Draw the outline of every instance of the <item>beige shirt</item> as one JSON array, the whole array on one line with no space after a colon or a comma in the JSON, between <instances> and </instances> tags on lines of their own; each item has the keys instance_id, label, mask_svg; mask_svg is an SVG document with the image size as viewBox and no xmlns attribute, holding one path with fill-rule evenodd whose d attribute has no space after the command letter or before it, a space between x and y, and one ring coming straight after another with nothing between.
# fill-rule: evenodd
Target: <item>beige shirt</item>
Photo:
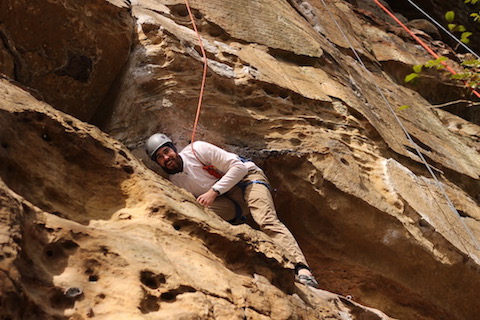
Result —
<instances>
[{"instance_id":1,"label":"beige shirt","mask_svg":"<svg viewBox=\"0 0 480 320\"><path fill-rule=\"evenodd\" d=\"M249 169L256 166L253 162L242 162L238 155L226 151L212 144L201 141L194 141L192 150L192 144L185 147L179 154L183 161L183 171L169 176L171 182L180 187L184 188L197 197L206 192L212 188L218 191L222 194L226 192L242 180L247 173ZM222 176L219 180L202 168L205 165L214 165Z\"/></svg>"}]
</instances>

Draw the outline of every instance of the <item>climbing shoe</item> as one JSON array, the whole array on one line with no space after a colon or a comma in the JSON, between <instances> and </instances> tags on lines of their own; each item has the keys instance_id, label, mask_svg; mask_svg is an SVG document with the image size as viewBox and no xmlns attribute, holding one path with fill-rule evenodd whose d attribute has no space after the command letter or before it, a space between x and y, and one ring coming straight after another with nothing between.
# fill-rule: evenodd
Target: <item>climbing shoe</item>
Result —
<instances>
[{"instance_id":1,"label":"climbing shoe","mask_svg":"<svg viewBox=\"0 0 480 320\"><path fill-rule=\"evenodd\" d=\"M314 287L312 288L317 288L320 286L314 277L315 276L301 275L296 275L295 277L297 282L301 283L307 286Z\"/></svg>"}]
</instances>

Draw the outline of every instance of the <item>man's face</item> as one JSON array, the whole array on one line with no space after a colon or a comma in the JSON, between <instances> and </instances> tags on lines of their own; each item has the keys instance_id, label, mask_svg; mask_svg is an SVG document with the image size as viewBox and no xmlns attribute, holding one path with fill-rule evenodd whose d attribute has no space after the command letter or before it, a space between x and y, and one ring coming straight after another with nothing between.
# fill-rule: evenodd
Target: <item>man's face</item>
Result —
<instances>
[{"instance_id":1,"label":"man's face","mask_svg":"<svg viewBox=\"0 0 480 320\"><path fill-rule=\"evenodd\" d=\"M183 161L182 159L175 150L168 146L165 146L156 151L155 157L157 163L162 167L164 171L170 174L175 174L183 171Z\"/></svg>"}]
</instances>

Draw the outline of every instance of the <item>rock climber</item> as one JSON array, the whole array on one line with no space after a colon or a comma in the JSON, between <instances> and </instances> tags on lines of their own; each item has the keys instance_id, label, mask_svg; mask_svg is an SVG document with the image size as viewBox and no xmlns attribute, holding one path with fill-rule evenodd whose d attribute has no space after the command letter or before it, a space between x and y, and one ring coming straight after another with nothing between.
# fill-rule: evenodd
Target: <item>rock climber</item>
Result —
<instances>
[{"instance_id":1,"label":"rock climber","mask_svg":"<svg viewBox=\"0 0 480 320\"><path fill-rule=\"evenodd\" d=\"M211 209L221 217L232 224L239 224L244 222L249 214L262 230L278 245L285 249L295 260L295 277L297 281L311 287L318 288L318 284L311 271L297 242L291 233L282 222L278 219L270 189L270 185L264 173L254 162L245 160L212 144L201 141L196 141L179 152L169 137L161 133L156 133L149 137L145 145L148 156L162 168L169 176L169 180L176 185L185 189L192 193L200 204Z\"/></svg>"}]
</instances>

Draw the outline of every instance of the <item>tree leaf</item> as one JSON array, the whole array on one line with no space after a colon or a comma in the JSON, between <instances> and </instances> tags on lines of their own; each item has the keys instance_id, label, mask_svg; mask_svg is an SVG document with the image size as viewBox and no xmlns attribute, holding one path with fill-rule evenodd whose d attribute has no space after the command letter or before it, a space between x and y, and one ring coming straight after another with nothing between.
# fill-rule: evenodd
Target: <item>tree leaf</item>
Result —
<instances>
[{"instance_id":1,"label":"tree leaf","mask_svg":"<svg viewBox=\"0 0 480 320\"><path fill-rule=\"evenodd\" d=\"M460 32L464 32L468 29L466 29L465 26L461 25L458 26L458 31Z\"/></svg>"},{"instance_id":2,"label":"tree leaf","mask_svg":"<svg viewBox=\"0 0 480 320\"><path fill-rule=\"evenodd\" d=\"M455 15L454 11L449 11L445 13L445 18L447 21L448 22L452 22L454 20L455 16Z\"/></svg>"},{"instance_id":3,"label":"tree leaf","mask_svg":"<svg viewBox=\"0 0 480 320\"><path fill-rule=\"evenodd\" d=\"M399 107L398 106L398 110L404 110L409 108L411 107L407 105L403 105Z\"/></svg>"},{"instance_id":4,"label":"tree leaf","mask_svg":"<svg viewBox=\"0 0 480 320\"><path fill-rule=\"evenodd\" d=\"M470 60L467 60L462 62L462 65L468 67L478 67L476 68L480 67L480 60L478 59L474 59Z\"/></svg>"},{"instance_id":5,"label":"tree leaf","mask_svg":"<svg viewBox=\"0 0 480 320\"><path fill-rule=\"evenodd\" d=\"M470 17L473 17L475 22L478 22L480 20L480 16L479 13L472 13L471 12Z\"/></svg>"},{"instance_id":6,"label":"tree leaf","mask_svg":"<svg viewBox=\"0 0 480 320\"><path fill-rule=\"evenodd\" d=\"M408 82L412 82L415 79L419 77L419 74L417 73L411 73L406 76L405 77L404 81L408 83Z\"/></svg>"},{"instance_id":7,"label":"tree leaf","mask_svg":"<svg viewBox=\"0 0 480 320\"><path fill-rule=\"evenodd\" d=\"M455 24L448 24L448 27L450 31L455 31L455 28L458 26Z\"/></svg>"},{"instance_id":8,"label":"tree leaf","mask_svg":"<svg viewBox=\"0 0 480 320\"><path fill-rule=\"evenodd\" d=\"M453 74L451 75L451 79L458 80L468 79L470 76L470 75L466 73L462 73L460 74Z\"/></svg>"},{"instance_id":9,"label":"tree leaf","mask_svg":"<svg viewBox=\"0 0 480 320\"><path fill-rule=\"evenodd\" d=\"M471 40L467 38L473 34L470 32L464 32L463 34L462 32L461 38L460 40L464 43L468 44L470 41Z\"/></svg>"},{"instance_id":10,"label":"tree leaf","mask_svg":"<svg viewBox=\"0 0 480 320\"><path fill-rule=\"evenodd\" d=\"M413 71L416 73L420 73L422 71L423 65L414 65L413 67Z\"/></svg>"},{"instance_id":11,"label":"tree leaf","mask_svg":"<svg viewBox=\"0 0 480 320\"><path fill-rule=\"evenodd\" d=\"M434 59L436 60L430 60L425 63L425 66L429 68L437 67L440 63L439 59Z\"/></svg>"}]
</instances>

